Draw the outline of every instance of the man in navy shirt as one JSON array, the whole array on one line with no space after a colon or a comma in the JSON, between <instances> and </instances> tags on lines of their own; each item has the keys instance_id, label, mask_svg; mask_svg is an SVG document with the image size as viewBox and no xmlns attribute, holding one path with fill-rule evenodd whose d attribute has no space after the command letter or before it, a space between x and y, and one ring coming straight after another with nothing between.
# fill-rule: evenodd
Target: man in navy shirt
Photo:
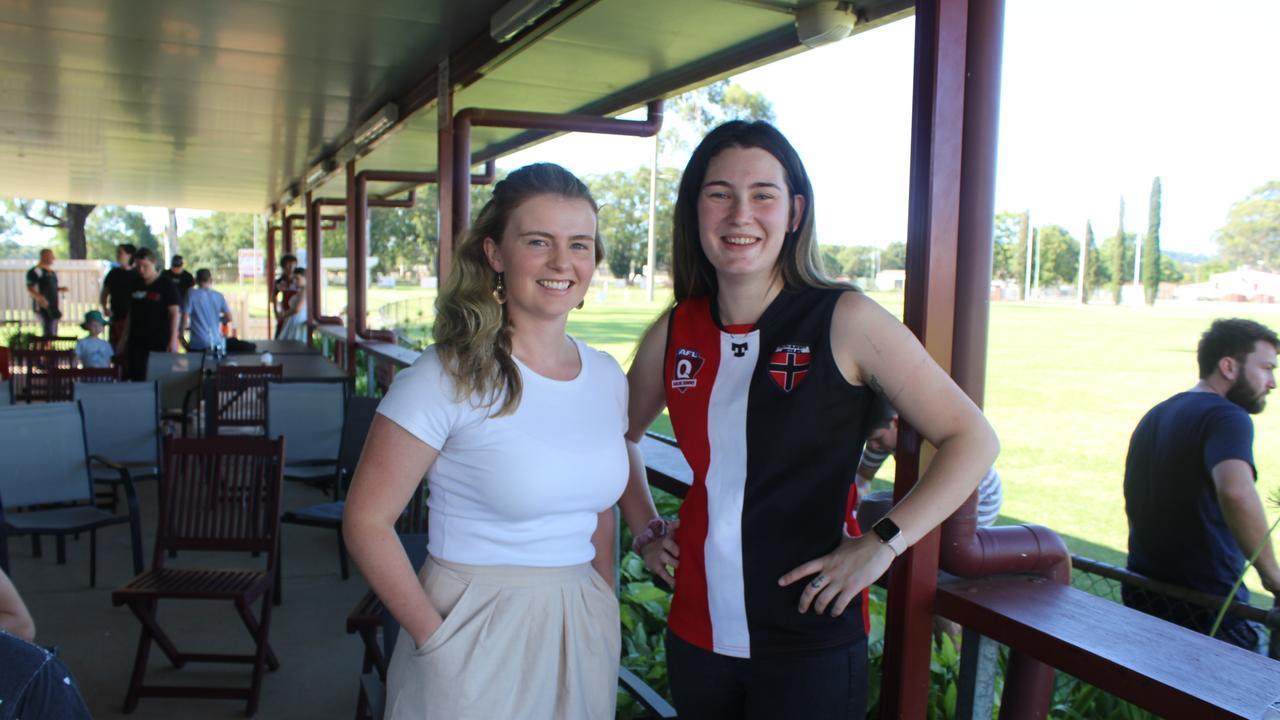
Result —
<instances>
[{"instance_id":1,"label":"man in navy shirt","mask_svg":"<svg viewBox=\"0 0 1280 720\"><path fill-rule=\"evenodd\" d=\"M1280 339L1273 330L1248 319L1219 319L1202 335L1197 352L1200 380L1193 388L1165 400L1146 414L1133 433L1126 462L1124 491L1129 527L1128 569L1149 577L1225 597L1253 553L1260 548L1254 565L1266 589L1274 594L1280 592L1280 571L1267 536L1268 524L1255 486L1256 474L1252 453L1253 425L1250 415L1262 412L1268 392L1276 386L1274 376ZM1210 630L1216 612L1170 606L1161 599L1124 587L1125 604L1202 632ZM1217 636L1248 649L1258 649L1259 634L1246 620L1227 615ZM1236 598L1247 603L1248 591L1242 584Z\"/></svg>"}]
</instances>

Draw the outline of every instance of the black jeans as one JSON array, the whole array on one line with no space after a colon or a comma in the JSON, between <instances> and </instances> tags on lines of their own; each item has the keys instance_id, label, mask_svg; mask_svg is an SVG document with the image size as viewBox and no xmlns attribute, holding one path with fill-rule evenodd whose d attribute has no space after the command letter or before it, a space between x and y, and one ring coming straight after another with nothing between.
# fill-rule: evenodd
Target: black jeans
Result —
<instances>
[{"instance_id":1,"label":"black jeans","mask_svg":"<svg viewBox=\"0 0 1280 720\"><path fill-rule=\"evenodd\" d=\"M36 313L40 321L42 328L43 337L56 337L58 322L61 315L55 310L37 310Z\"/></svg>"},{"instance_id":2,"label":"black jeans","mask_svg":"<svg viewBox=\"0 0 1280 720\"><path fill-rule=\"evenodd\" d=\"M767 720L782 719L861 720L865 719L868 686L867 667L867 642L865 638L851 645L801 654L748 659L719 655L689 644L668 630L666 634L666 650L670 688L680 720Z\"/></svg>"}]
</instances>

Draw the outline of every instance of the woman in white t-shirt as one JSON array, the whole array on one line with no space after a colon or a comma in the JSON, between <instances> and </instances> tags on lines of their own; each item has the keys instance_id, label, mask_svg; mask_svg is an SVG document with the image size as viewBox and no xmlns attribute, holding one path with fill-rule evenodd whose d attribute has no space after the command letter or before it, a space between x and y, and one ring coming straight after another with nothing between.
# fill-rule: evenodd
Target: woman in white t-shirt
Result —
<instances>
[{"instance_id":1,"label":"woman in white t-shirt","mask_svg":"<svg viewBox=\"0 0 1280 720\"><path fill-rule=\"evenodd\" d=\"M604 249L597 234L597 208L585 185L559 165L539 164L518 169L494 187L494 194L456 250L454 266L438 302L433 344L412 367L401 372L381 403L348 497L343 528L350 552L402 629L388 672L387 718L613 718L620 647L618 611L612 584L613 507L627 483L626 380L615 360L566 335L567 314L582 303ZM424 473L429 483L429 558L416 579L393 526Z\"/></svg>"}]
</instances>

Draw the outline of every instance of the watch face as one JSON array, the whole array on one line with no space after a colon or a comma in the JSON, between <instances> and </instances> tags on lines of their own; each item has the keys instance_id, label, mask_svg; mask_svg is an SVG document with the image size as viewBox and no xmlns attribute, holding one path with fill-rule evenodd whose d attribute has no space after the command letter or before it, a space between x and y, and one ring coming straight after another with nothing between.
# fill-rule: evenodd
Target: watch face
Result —
<instances>
[{"instance_id":1,"label":"watch face","mask_svg":"<svg viewBox=\"0 0 1280 720\"><path fill-rule=\"evenodd\" d=\"M890 519L886 516L872 526L872 530L882 542L888 542L900 534L900 528Z\"/></svg>"}]
</instances>

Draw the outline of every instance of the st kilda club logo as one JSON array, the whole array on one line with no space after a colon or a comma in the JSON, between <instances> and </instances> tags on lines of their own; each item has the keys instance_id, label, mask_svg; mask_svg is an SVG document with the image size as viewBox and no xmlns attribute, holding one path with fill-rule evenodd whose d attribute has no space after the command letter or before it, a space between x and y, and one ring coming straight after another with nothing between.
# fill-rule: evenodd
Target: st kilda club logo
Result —
<instances>
[{"instance_id":1,"label":"st kilda club logo","mask_svg":"<svg viewBox=\"0 0 1280 720\"><path fill-rule=\"evenodd\" d=\"M768 371L772 380L785 392L791 392L808 374L811 358L810 346L804 345L786 344L778 346L771 355L768 365Z\"/></svg>"},{"instance_id":2,"label":"st kilda club logo","mask_svg":"<svg viewBox=\"0 0 1280 720\"><path fill-rule=\"evenodd\" d=\"M697 383L696 377L704 363L704 358L696 351L686 348L678 348L675 353L673 376L670 387L683 393L690 388L696 387Z\"/></svg>"}]
</instances>

